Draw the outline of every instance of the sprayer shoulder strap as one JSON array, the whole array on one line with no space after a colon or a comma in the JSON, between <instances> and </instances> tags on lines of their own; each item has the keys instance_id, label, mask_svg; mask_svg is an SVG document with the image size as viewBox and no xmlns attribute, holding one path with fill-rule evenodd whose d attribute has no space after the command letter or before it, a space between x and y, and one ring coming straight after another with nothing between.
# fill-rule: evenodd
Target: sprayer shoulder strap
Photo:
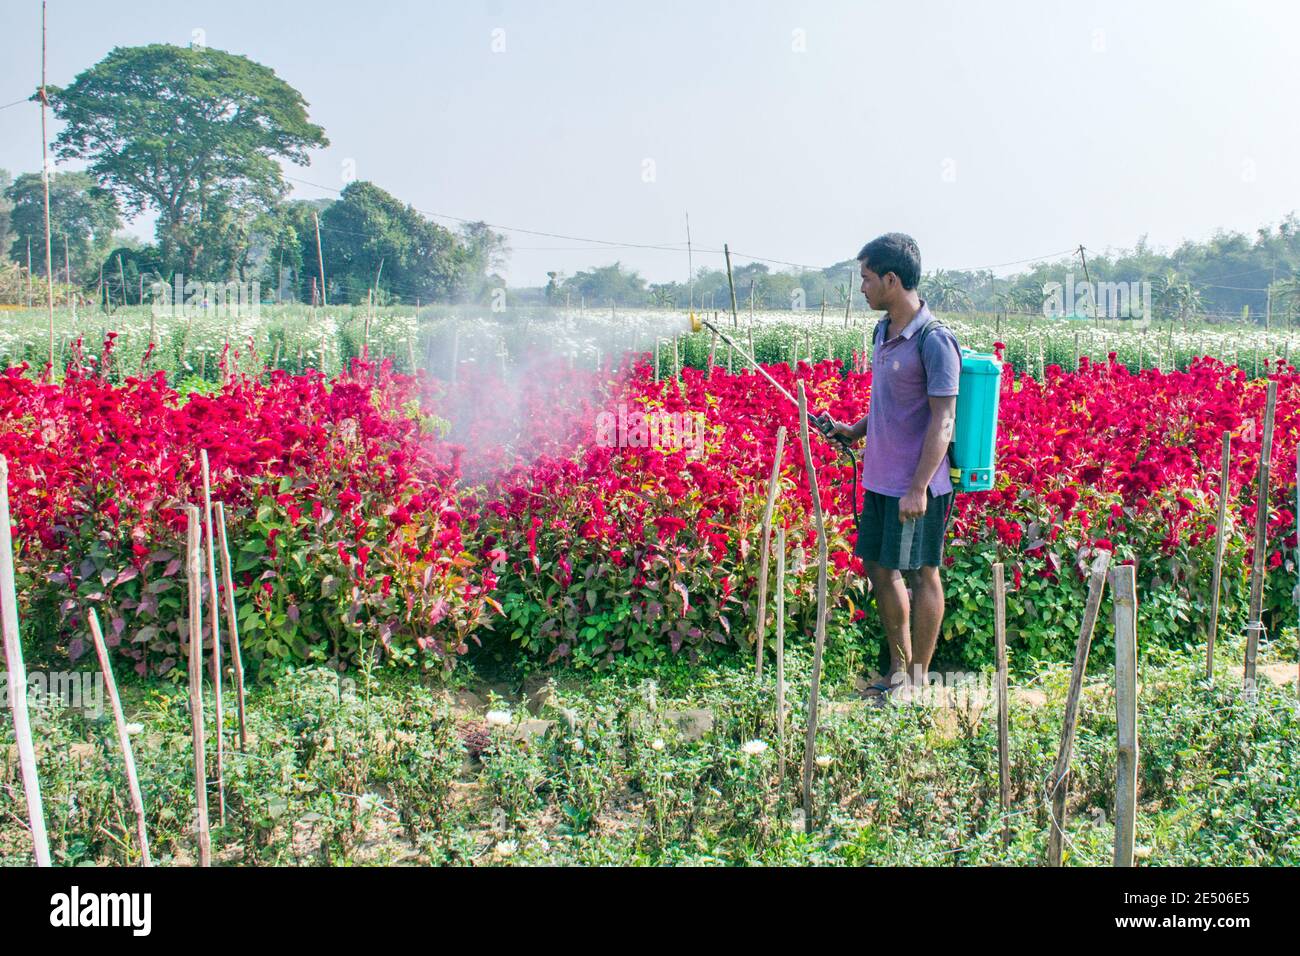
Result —
<instances>
[{"instance_id":1,"label":"sprayer shoulder strap","mask_svg":"<svg viewBox=\"0 0 1300 956\"><path fill-rule=\"evenodd\" d=\"M933 332L940 328L949 329L938 317L932 316L922 325L917 334L917 342L918 354L924 355L923 351L926 341Z\"/></svg>"},{"instance_id":2,"label":"sprayer shoulder strap","mask_svg":"<svg viewBox=\"0 0 1300 956\"><path fill-rule=\"evenodd\" d=\"M926 341L932 332L939 328L948 329L939 318L932 315L917 332L917 347L923 370L925 366L923 349ZM959 490L962 477L962 470L957 461L956 433L954 429L953 438L949 443L948 450L949 471L954 490ZM960 356L960 347L958 343L958 353Z\"/></svg>"}]
</instances>

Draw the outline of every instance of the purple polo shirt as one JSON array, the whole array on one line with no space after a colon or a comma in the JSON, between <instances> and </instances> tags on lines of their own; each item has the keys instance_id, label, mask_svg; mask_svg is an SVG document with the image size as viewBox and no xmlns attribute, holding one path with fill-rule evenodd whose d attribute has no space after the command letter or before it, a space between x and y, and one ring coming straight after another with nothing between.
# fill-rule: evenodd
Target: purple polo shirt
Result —
<instances>
[{"instance_id":1,"label":"purple polo shirt","mask_svg":"<svg viewBox=\"0 0 1300 956\"><path fill-rule=\"evenodd\" d=\"M961 367L960 349L954 335L946 328L934 328L926 338L924 355L919 355L915 334L931 314L923 300L919 312L896 337L886 340L888 323L876 333L872 363L872 378L862 480L865 488L890 497L902 497L909 488L919 462L930 415L929 396L957 396ZM927 485L933 494L940 495L952 490L947 453Z\"/></svg>"}]
</instances>

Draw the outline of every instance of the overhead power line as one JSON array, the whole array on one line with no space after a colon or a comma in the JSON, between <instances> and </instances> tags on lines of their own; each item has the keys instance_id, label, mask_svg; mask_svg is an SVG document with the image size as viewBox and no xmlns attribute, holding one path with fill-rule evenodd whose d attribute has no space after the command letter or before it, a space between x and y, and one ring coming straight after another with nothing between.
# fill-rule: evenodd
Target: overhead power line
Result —
<instances>
[{"instance_id":1,"label":"overhead power line","mask_svg":"<svg viewBox=\"0 0 1300 956\"><path fill-rule=\"evenodd\" d=\"M681 253L686 252L685 243L636 243L577 236L546 231L510 226L420 209L412 206L418 212L431 218L440 219L466 224L482 222L487 227L499 231L590 244L595 247L642 249ZM731 256L752 261L794 267L808 271L823 272L827 267L744 253L732 249ZM1007 262L970 268L960 268L949 270L972 272L1052 258L1074 252L1073 247L1064 250ZM287 175L285 179L337 194L343 190ZM722 255L725 250L705 248L701 251Z\"/></svg>"}]
</instances>

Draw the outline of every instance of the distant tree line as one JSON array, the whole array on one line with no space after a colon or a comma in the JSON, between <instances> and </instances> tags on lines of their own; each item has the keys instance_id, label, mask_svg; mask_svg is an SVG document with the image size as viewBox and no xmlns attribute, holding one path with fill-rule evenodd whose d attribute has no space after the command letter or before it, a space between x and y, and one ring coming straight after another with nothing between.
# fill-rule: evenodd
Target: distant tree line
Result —
<instances>
[{"instance_id":1,"label":"distant tree line","mask_svg":"<svg viewBox=\"0 0 1300 956\"><path fill-rule=\"evenodd\" d=\"M1300 220L1293 212L1275 227L1262 227L1252 236L1237 232L1219 232L1205 242L1184 242L1168 254L1152 250L1143 236L1132 250L1092 252L1040 262L1014 275L999 277L992 271L933 270L923 275L919 292L933 308L948 311L1042 313L1047 283L1150 283L1153 320L1186 319L1201 315L1263 322L1270 313L1279 323L1300 317ZM701 266L691 281L652 283L617 262L570 275L552 271L545 287L511 291L520 300L595 307L620 306L731 309L731 292L725 271ZM762 262L735 263L731 274L739 312L747 312L751 302L759 309L800 309L844 313L846 294L855 295L853 308L862 309L857 261L845 260L821 270L773 270Z\"/></svg>"},{"instance_id":2,"label":"distant tree line","mask_svg":"<svg viewBox=\"0 0 1300 956\"><path fill-rule=\"evenodd\" d=\"M85 172L55 172L50 176L51 266L56 279L87 291L109 285L116 301L133 302L154 278L170 282L175 274L202 281L259 281L264 296L329 302L486 300L492 288L505 285L499 274L508 251L504 239L479 222L448 230L368 181L348 182L337 200L292 202L280 160L305 166L309 150L329 145L323 129L309 121L304 97L267 67L238 55L207 48L153 45L115 49L65 87L47 88L54 113L65 124L52 145L56 159L84 161ZM25 270L31 245L31 274L44 276L46 267L43 192L39 172L13 178L0 170L0 252ZM157 215L154 242L146 244L121 236L122 220L148 211ZM317 253L316 216L319 220L326 288L320 288L321 262Z\"/></svg>"}]
</instances>

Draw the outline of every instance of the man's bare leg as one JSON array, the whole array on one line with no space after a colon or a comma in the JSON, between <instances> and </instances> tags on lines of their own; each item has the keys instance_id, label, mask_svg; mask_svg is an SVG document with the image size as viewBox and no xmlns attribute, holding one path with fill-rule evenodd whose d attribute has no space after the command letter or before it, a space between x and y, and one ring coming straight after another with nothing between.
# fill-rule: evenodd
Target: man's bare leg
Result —
<instances>
[{"instance_id":1,"label":"man's bare leg","mask_svg":"<svg viewBox=\"0 0 1300 956\"><path fill-rule=\"evenodd\" d=\"M866 561L864 567L870 582L890 650L890 668L885 680L891 680L901 671L905 672L906 665L912 654L909 622L910 614L908 593L902 575L898 570L887 568L876 562Z\"/></svg>"},{"instance_id":2,"label":"man's bare leg","mask_svg":"<svg viewBox=\"0 0 1300 956\"><path fill-rule=\"evenodd\" d=\"M945 606L943 590L938 567L924 566L911 573L912 592L910 657L908 664L909 677L913 685L920 686L924 684L936 648Z\"/></svg>"}]
</instances>

